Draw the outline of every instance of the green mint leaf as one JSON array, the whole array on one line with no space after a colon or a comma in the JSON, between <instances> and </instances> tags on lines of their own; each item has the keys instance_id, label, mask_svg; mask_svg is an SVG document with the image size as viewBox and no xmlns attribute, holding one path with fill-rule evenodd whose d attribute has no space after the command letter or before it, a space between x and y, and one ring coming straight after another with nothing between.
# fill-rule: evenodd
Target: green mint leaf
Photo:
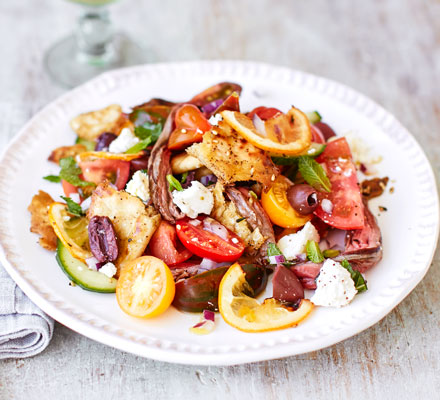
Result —
<instances>
[{"instance_id":1,"label":"green mint leaf","mask_svg":"<svg viewBox=\"0 0 440 400\"><path fill-rule=\"evenodd\" d=\"M163 126L161 123L157 123L145 122L144 124L140 126L136 126L134 130L134 134L138 137L143 140L146 139L150 139L151 143L155 143L158 139L162 131Z\"/></svg>"},{"instance_id":2,"label":"green mint leaf","mask_svg":"<svg viewBox=\"0 0 440 400\"><path fill-rule=\"evenodd\" d=\"M340 251L335 249L327 249L323 251L323 256L326 258L332 258L337 257L340 253Z\"/></svg>"},{"instance_id":3,"label":"green mint leaf","mask_svg":"<svg viewBox=\"0 0 440 400\"><path fill-rule=\"evenodd\" d=\"M324 257L319 247L318 243L314 241L308 240L306 246L306 251L307 257L311 262L316 263L320 263L324 261Z\"/></svg>"},{"instance_id":4,"label":"green mint leaf","mask_svg":"<svg viewBox=\"0 0 440 400\"><path fill-rule=\"evenodd\" d=\"M73 157L67 157L61 159L59 165L60 163L61 170L59 176L59 178L68 182L77 187L94 186L96 185L92 182L87 182L81 179L79 176L82 172L80 168L77 165Z\"/></svg>"},{"instance_id":5,"label":"green mint leaf","mask_svg":"<svg viewBox=\"0 0 440 400\"><path fill-rule=\"evenodd\" d=\"M364 292L364 291L368 290L367 284L364 278L360 272L355 270L354 271L350 264L345 258L341 263L342 267L343 267L348 270L353 280L358 293Z\"/></svg>"},{"instance_id":6,"label":"green mint leaf","mask_svg":"<svg viewBox=\"0 0 440 400\"><path fill-rule=\"evenodd\" d=\"M151 138L147 138L147 139L142 140L125 151L125 154L134 154L139 152L143 150L148 147L151 143Z\"/></svg>"},{"instance_id":7,"label":"green mint leaf","mask_svg":"<svg viewBox=\"0 0 440 400\"><path fill-rule=\"evenodd\" d=\"M299 161L298 168L299 166L299 171L307 183L317 190L322 191L331 192L331 184L322 166L318 163L312 158L307 156L299 156Z\"/></svg>"},{"instance_id":8,"label":"green mint leaf","mask_svg":"<svg viewBox=\"0 0 440 400\"><path fill-rule=\"evenodd\" d=\"M183 191L183 189L181 183L172 175L170 174L166 176L166 178L169 183L169 190L172 191L174 190Z\"/></svg>"},{"instance_id":9,"label":"green mint leaf","mask_svg":"<svg viewBox=\"0 0 440 400\"><path fill-rule=\"evenodd\" d=\"M269 257L278 255L282 255L282 253L275 243L269 243L268 245L267 256Z\"/></svg>"},{"instance_id":10,"label":"green mint leaf","mask_svg":"<svg viewBox=\"0 0 440 400\"><path fill-rule=\"evenodd\" d=\"M61 182L61 178L59 176L53 175L47 175L49 176L44 176L43 179L47 180L54 183L59 183Z\"/></svg>"},{"instance_id":11,"label":"green mint leaf","mask_svg":"<svg viewBox=\"0 0 440 400\"><path fill-rule=\"evenodd\" d=\"M78 216L82 216L85 214L84 213L80 205L71 199L71 198L63 196L59 196L67 203L68 211L69 213Z\"/></svg>"}]
</instances>

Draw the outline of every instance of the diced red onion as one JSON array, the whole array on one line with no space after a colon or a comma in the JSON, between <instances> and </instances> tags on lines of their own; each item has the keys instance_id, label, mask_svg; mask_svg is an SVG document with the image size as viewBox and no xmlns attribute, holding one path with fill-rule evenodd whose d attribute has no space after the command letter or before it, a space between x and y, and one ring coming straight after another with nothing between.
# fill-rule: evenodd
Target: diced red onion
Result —
<instances>
[{"instance_id":1,"label":"diced red onion","mask_svg":"<svg viewBox=\"0 0 440 400\"><path fill-rule=\"evenodd\" d=\"M227 241L229 237L229 233L226 227L221 224L213 219L208 217L204 219L203 224L203 229L214 234Z\"/></svg>"},{"instance_id":2,"label":"diced red onion","mask_svg":"<svg viewBox=\"0 0 440 400\"><path fill-rule=\"evenodd\" d=\"M184 183L183 181L182 185L181 183L183 189L185 189L189 187L195 179L195 171L190 171L187 175L187 176Z\"/></svg>"},{"instance_id":3,"label":"diced red onion","mask_svg":"<svg viewBox=\"0 0 440 400\"><path fill-rule=\"evenodd\" d=\"M208 258L203 258L199 266L199 268L201 271L205 271L215 269L220 267L227 266L231 264L230 262L223 262L219 263L212 260Z\"/></svg>"},{"instance_id":4,"label":"diced red onion","mask_svg":"<svg viewBox=\"0 0 440 400\"><path fill-rule=\"evenodd\" d=\"M217 177L213 174L209 174L200 178L200 182L205 186L208 186L209 184L216 183L217 181Z\"/></svg>"},{"instance_id":5,"label":"diced red onion","mask_svg":"<svg viewBox=\"0 0 440 400\"><path fill-rule=\"evenodd\" d=\"M335 229L331 229L328 233L325 239L326 240L328 244L328 248L343 251L345 248L346 235L346 231L345 230Z\"/></svg>"},{"instance_id":6,"label":"diced red onion","mask_svg":"<svg viewBox=\"0 0 440 400\"><path fill-rule=\"evenodd\" d=\"M275 256L270 256L268 257L270 265L271 264L281 264L286 262L286 260L284 256L282 255L273 255Z\"/></svg>"},{"instance_id":7,"label":"diced red onion","mask_svg":"<svg viewBox=\"0 0 440 400\"><path fill-rule=\"evenodd\" d=\"M307 256L306 255L305 253L299 253L301 254L297 254L296 257L299 261L306 261Z\"/></svg>"},{"instance_id":8,"label":"diced red onion","mask_svg":"<svg viewBox=\"0 0 440 400\"><path fill-rule=\"evenodd\" d=\"M215 322L215 313L213 311L207 310L203 310L203 318L210 321Z\"/></svg>"},{"instance_id":9,"label":"diced red onion","mask_svg":"<svg viewBox=\"0 0 440 400\"><path fill-rule=\"evenodd\" d=\"M323 199L321 202L321 206L324 212L331 214L333 209L333 203L328 199Z\"/></svg>"},{"instance_id":10,"label":"diced red onion","mask_svg":"<svg viewBox=\"0 0 440 400\"><path fill-rule=\"evenodd\" d=\"M199 226L201 223L201 221L197 219L193 219L189 221L189 225L190 224L194 226Z\"/></svg>"},{"instance_id":11,"label":"diced red onion","mask_svg":"<svg viewBox=\"0 0 440 400\"><path fill-rule=\"evenodd\" d=\"M257 113L255 113L252 120L253 123L257 132L261 134L262 136L266 136L267 135L266 132L265 122L259 117Z\"/></svg>"},{"instance_id":12,"label":"diced red onion","mask_svg":"<svg viewBox=\"0 0 440 400\"><path fill-rule=\"evenodd\" d=\"M207 114L211 114L215 111L223 104L224 100L225 99L218 99L208 103L201 107L203 113Z\"/></svg>"},{"instance_id":13,"label":"diced red onion","mask_svg":"<svg viewBox=\"0 0 440 400\"><path fill-rule=\"evenodd\" d=\"M360 166L360 170L363 174L367 174L368 170L365 164L363 163L361 163Z\"/></svg>"}]
</instances>

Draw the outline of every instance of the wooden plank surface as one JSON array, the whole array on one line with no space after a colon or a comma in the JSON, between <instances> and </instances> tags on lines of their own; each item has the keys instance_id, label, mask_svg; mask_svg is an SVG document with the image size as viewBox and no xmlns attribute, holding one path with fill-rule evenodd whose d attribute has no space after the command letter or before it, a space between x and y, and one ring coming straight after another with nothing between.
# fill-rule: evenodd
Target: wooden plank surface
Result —
<instances>
[{"instance_id":1,"label":"wooden plank surface","mask_svg":"<svg viewBox=\"0 0 440 400\"><path fill-rule=\"evenodd\" d=\"M365 2L346 0L273 1L265 0L172 0L128 1L113 6L115 23L141 41L154 52L156 61L199 59L247 59L280 64L322 75L350 85L376 100L397 116L415 135L427 152L438 174L440 163L440 2L436 0L372 0ZM391 313L378 324L357 336L328 349L284 359L232 367L197 367L173 365L140 358L94 342L58 324L52 342L46 351L31 359L4 361L0 363L0 399L194 399L322 399L390 399L440 399L440 339L440 255L437 251L432 267L420 285ZM1 63L0 68L0 149L29 117L64 91L53 84L44 72L42 64L45 48L71 30L78 7L67 2L46 0L0 0Z\"/></svg>"}]
</instances>

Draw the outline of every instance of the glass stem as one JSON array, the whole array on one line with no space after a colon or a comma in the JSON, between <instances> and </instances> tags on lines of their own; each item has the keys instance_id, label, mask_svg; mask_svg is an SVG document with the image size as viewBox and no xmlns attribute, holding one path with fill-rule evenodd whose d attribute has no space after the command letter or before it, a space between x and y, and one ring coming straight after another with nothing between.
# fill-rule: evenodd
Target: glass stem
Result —
<instances>
[{"instance_id":1,"label":"glass stem","mask_svg":"<svg viewBox=\"0 0 440 400\"><path fill-rule=\"evenodd\" d=\"M78 52L77 56L79 61L99 65L110 63L114 56L113 41L113 29L107 8L103 7L85 7L83 12L78 21L77 28L75 33Z\"/></svg>"}]
</instances>

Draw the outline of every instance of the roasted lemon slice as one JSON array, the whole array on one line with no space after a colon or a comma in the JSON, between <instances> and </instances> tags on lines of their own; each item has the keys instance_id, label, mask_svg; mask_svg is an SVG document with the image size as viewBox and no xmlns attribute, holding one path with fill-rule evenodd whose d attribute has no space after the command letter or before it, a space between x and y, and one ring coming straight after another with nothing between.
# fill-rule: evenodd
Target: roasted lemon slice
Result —
<instances>
[{"instance_id":1,"label":"roasted lemon slice","mask_svg":"<svg viewBox=\"0 0 440 400\"><path fill-rule=\"evenodd\" d=\"M260 128L258 131L252 120L244 114L234 111L223 111L221 114L228 125L229 125L247 140L258 148L278 154L291 155L295 155L301 153L309 147L311 143L311 132L309 120L303 112L296 108L292 107L287 114L280 114L266 121L261 121Z\"/></svg>"},{"instance_id":2,"label":"roasted lemon slice","mask_svg":"<svg viewBox=\"0 0 440 400\"><path fill-rule=\"evenodd\" d=\"M119 153L113 153L102 151L88 151L78 154L76 157L76 161L80 163L84 161L92 161L98 159L108 159L113 160L130 161L141 157L145 154L141 151L133 154Z\"/></svg>"},{"instance_id":3,"label":"roasted lemon slice","mask_svg":"<svg viewBox=\"0 0 440 400\"><path fill-rule=\"evenodd\" d=\"M253 292L246 280L244 272L239 264L235 263L228 270L222 279L219 289L219 311L226 322L230 325L242 331L249 332L261 332L281 329L297 325L308 316L314 306L309 300L303 299L296 310L283 304L277 300L272 298L266 299L261 303L246 294Z\"/></svg>"},{"instance_id":4,"label":"roasted lemon slice","mask_svg":"<svg viewBox=\"0 0 440 400\"><path fill-rule=\"evenodd\" d=\"M72 256L82 261L84 261L92 256L89 245L88 232L88 221L86 217L73 216L68 213L66 204L55 202L50 206L48 214L50 223L59 239L68 250Z\"/></svg>"}]
</instances>

